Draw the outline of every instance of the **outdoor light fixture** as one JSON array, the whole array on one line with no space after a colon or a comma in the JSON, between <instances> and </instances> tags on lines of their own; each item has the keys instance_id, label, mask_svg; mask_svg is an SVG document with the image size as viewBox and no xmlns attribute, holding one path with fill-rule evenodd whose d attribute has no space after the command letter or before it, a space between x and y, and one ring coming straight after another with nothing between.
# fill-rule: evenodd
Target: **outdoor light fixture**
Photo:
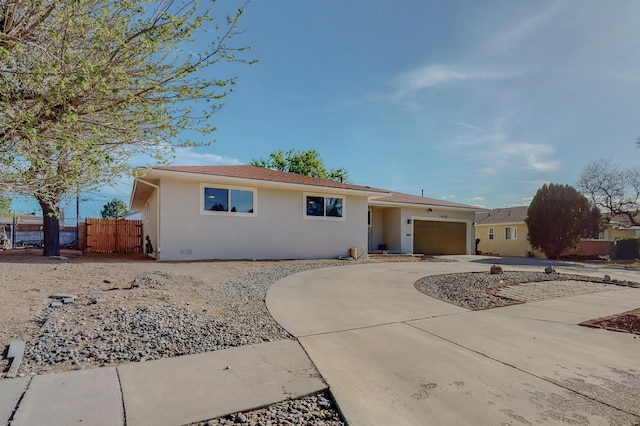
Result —
<instances>
[{"instance_id":1,"label":"outdoor light fixture","mask_svg":"<svg viewBox=\"0 0 640 426\"><path fill-rule=\"evenodd\" d=\"M408 219L407 222L407 224L411 224L412 223L412 219Z\"/></svg>"},{"instance_id":2,"label":"outdoor light fixture","mask_svg":"<svg viewBox=\"0 0 640 426\"><path fill-rule=\"evenodd\" d=\"M434 211L430 208L428 208L427 210L428 212L432 212Z\"/></svg>"}]
</instances>

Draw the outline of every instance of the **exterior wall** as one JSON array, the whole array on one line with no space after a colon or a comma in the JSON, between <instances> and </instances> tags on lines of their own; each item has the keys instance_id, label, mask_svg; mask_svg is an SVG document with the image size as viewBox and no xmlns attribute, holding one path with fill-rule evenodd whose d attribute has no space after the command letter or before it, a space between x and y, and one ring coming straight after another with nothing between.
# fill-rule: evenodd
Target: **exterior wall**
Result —
<instances>
[{"instance_id":1,"label":"exterior wall","mask_svg":"<svg viewBox=\"0 0 640 426\"><path fill-rule=\"evenodd\" d=\"M614 256L615 252L615 243L611 241L584 239L581 240L577 249L568 250L567 252L563 253L563 255L575 255L582 256L605 255Z\"/></svg>"},{"instance_id":2,"label":"exterior wall","mask_svg":"<svg viewBox=\"0 0 640 426\"><path fill-rule=\"evenodd\" d=\"M384 238L384 209L372 207L371 210L372 218L372 224L371 235L372 239L370 248L373 250L378 250L379 246L383 244L386 244Z\"/></svg>"},{"instance_id":3,"label":"exterior wall","mask_svg":"<svg viewBox=\"0 0 640 426\"><path fill-rule=\"evenodd\" d=\"M475 218L475 212L471 212L439 209L432 209L432 211L422 208L413 208L403 207L401 210L401 216L400 220L401 228L400 236L401 234L402 243L401 248L404 253L414 253L413 243L414 225L416 221L428 221L451 222L464 223L466 226L466 254L475 254L475 231L473 225Z\"/></svg>"},{"instance_id":4,"label":"exterior wall","mask_svg":"<svg viewBox=\"0 0 640 426\"><path fill-rule=\"evenodd\" d=\"M620 228L608 227L608 236L610 241L614 241L621 238L631 238L636 236L635 230L631 229Z\"/></svg>"},{"instance_id":5,"label":"exterior wall","mask_svg":"<svg viewBox=\"0 0 640 426\"><path fill-rule=\"evenodd\" d=\"M388 208L384 210L384 242L389 250L397 251L402 250L401 241L401 211L397 208Z\"/></svg>"},{"instance_id":6,"label":"exterior wall","mask_svg":"<svg viewBox=\"0 0 640 426\"><path fill-rule=\"evenodd\" d=\"M159 195L158 190L154 188L153 192L147 201L141 214L143 225L143 252L149 256L158 259L158 250L162 241L158 241L158 227L159 223L158 220L159 216L158 211ZM147 237L148 235L153 251L147 254Z\"/></svg>"},{"instance_id":7,"label":"exterior wall","mask_svg":"<svg viewBox=\"0 0 640 426\"><path fill-rule=\"evenodd\" d=\"M478 246L478 251L483 254L493 254L503 256L509 256L526 257L533 250L527 238L528 232L526 224L522 223L511 223L513 224L476 225L476 238L480 239ZM517 238L509 240L505 239L505 227L517 227ZM494 239L489 241L489 228L494 228ZM540 252L534 252L536 257L540 257Z\"/></svg>"},{"instance_id":8,"label":"exterior wall","mask_svg":"<svg viewBox=\"0 0 640 426\"><path fill-rule=\"evenodd\" d=\"M258 187L254 201L255 216L201 214L201 183L226 187L213 182L192 182L162 179L160 183L161 198L159 260L245 259L331 258L341 256L348 256L349 248L354 247L366 256L367 250L367 217L368 205L366 196L345 196L343 220L309 219L304 217L305 207L303 191L278 190Z\"/></svg>"},{"instance_id":9,"label":"exterior wall","mask_svg":"<svg viewBox=\"0 0 640 426\"><path fill-rule=\"evenodd\" d=\"M40 225L21 224L17 224L14 232L12 223L0 223L0 228L4 228L4 234L8 242L6 246L16 248L33 246L38 247L42 247L44 243L43 240L43 232ZM78 235L76 227L70 227L60 226L59 233L59 244L62 246L75 246ZM11 240L15 237L15 241Z\"/></svg>"}]
</instances>

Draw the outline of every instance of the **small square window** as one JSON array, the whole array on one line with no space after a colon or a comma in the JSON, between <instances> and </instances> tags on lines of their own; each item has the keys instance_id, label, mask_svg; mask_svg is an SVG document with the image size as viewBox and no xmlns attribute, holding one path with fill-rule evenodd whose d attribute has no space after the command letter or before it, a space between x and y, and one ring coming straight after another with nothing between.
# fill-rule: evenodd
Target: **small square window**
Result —
<instances>
[{"instance_id":1,"label":"small square window","mask_svg":"<svg viewBox=\"0 0 640 426\"><path fill-rule=\"evenodd\" d=\"M312 196L306 196L306 210L308 216L324 216L324 197Z\"/></svg>"},{"instance_id":2,"label":"small square window","mask_svg":"<svg viewBox=\"0 0 640 426\"><path fill-rule=\"evenodd\" d=\"M253 191L239 190L233 189L230 191L231 195L231 212L246 213L253 213Z\"/></svg>"},{"instance_id":3,"label":"small square window","mask_svg":"<svg viewBox=\"0 0 640 426\"><path fill-rule=\"evenodd\" d=\"M204 194L205 198L205 210L212 211L228 211L228 190L219 188L205 188Z\"/></svg>"}]
</instances>

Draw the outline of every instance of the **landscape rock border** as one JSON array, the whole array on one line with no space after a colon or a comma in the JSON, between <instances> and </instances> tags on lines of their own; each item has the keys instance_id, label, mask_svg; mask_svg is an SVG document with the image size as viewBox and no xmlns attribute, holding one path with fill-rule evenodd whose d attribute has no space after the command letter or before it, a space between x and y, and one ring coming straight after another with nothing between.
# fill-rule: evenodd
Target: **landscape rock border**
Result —
<instances>
[{"instance_id":1,"label":"landscape rock border","mask_svg":"<svg viewBox=\"0 0 640 426\"><path fill-rule=\"evenodd\" d=\"M571 274L524 271L504 271L499 274L488 272L475 272L457 273L426 276L416 281L414 285L417 290L424 294L466 309L475 310L488 309L522 303L523 302L495 294L496 290L503 287L533 282L554 281L583 281L640 288L640 283L628 281L621 281L602 278Z\"/></svg>"}]
</instances>

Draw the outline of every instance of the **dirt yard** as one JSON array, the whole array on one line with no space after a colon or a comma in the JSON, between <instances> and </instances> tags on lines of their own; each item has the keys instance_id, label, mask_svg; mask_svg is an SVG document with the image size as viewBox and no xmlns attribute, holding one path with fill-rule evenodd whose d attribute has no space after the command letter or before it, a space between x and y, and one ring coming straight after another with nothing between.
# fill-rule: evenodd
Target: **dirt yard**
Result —
<instances>
[{"instance_id":1,"label":"dirt yard","mask_svg":"<svg viewBox=\"0 0 640 426\"><path fill-rule=\"evenodd\" d=\"M34 342L42 335L44 327L51 314L52 295L59 293L78 296L73 303L77 310L61 309L56 317L70 316L73 311L84 317L74 320L74 332L89 336L95 325L95 315L106 307L116 307L121 310L152 308L167 306L216 317L225 301L219 299L220 293L209 291L218 284L238 279L251 273L294 264L304 264L310 267L328 261L243 261L172 263L158 263L141 255L109 255L83 254L73 251L62 252L64 259L46 258L41 255L41 249L0 251L0 345L4 350L12 341L19 340ZM67 365L61 365L50 372L72 368ZM9 367L0 359L0 372ZM86 324L86 330L82 330L82 324Z\"/></svg>"}]
</instances>

